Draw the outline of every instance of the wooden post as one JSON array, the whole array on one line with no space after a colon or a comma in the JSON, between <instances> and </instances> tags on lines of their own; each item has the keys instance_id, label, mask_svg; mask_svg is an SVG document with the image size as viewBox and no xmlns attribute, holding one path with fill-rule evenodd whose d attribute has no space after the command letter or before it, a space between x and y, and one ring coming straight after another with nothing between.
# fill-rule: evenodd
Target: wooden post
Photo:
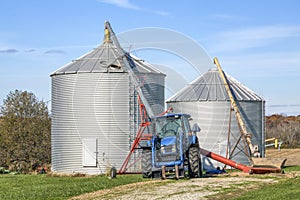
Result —
<instances>
[{"instance_id":1,"label":"wooden post","mask_svg":"<svg viewBox=\"0 0 300 200\"><path fill-rule=\"evenodd\" d=\"M162 166L162 179L166 179L166 175L165 166Z\"/></svg>"}]
</instances>

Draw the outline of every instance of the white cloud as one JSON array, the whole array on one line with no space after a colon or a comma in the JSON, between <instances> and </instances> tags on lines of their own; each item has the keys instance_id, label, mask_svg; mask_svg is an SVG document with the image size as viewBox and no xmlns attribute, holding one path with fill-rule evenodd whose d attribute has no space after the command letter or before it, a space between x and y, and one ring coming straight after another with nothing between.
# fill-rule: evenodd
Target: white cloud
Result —
<instances>
[{"instance_id":1,"label":"white cloud","mask_svg":"<svg viewBox=\"0 0 300 200\"><path fill-rule=\"evenodd\" d=\"M265 77L272 78L276 77L280 79L289 78L291 81L291 78L295 78L300 85L299 79L300 73L299 65L300 67L300 51L286 51L284 52L272 52L256 53L238 54L222 56L220 57L220 61L224 64L224 68L231 72L237 76L241 76L247 78L257 78L261 78Z\"/></svg>"},{"instance_id":2,"label":"white cloud","mask_svg":"<svg viewBox=\"0 0 300 200\"><path fill-rule=\"evenodd\" d=\"M61 50L51 49L53 50L48 50L43 53L47 54L65 54L66 52Z\"/></svg>"},{"instance_id":3,"label":"white cloud","mask_svg":"<svg viewBox=\"0 0 300 200\"><path fill-rule=\"evenodd\" d=\"M35 49L27 49L23 51L27 53L35 52L37 50Z\"/></svg>"},{"instance_id":4,"label":"white cloud","mask_svg":"<svg viewBox=\"0 0 300 200\"><path fill-rule=\"evenodd\" d=\"M113 5L119 7L129 9L142 11L159 15L163 16L167 16L171 14L170 13L165 11L159 10L153 10L142 8L132 3L128 0L96 0L99 2Z\"/></svg>"},{"instance_id":5,"label":"white cloud","mask_svg":"<svg viewBox=\"0 0 300 200\"><path fill-rule=\"evenodd\" d=\"M167 16L171 14L170 13L165 11L153 11L153 13L163 16Z\"/></svg>"},{"instance_id":6,"label":"white cloud","mask_svg":"<svg viewBox=\"0 0 300 200\"><path fill-rule=\"evenodd\" d=\"M211 44L209 49L213 50L212 53L219 52L232 51L236 51L269 45L275 41L282 39L294 37L300 37L300 26L293 26L275 25L273 26L251 27L249 28L233 30L224 32L214 35L211 39Z\"/></svg>"},{"instance_id":7,"label":"white cloud","mask_svg":"<svg viewBox=\"0 0 300 200\"><path fill-rule=\"evenodd\" d=\"M0 53L15 53L20 52L16 49L0 49Z\"/></svg>"},{"instance_id":8,"label":"white cloud","mask_svg":"<svg viewBox=\"0 0 300 200\"><path fill-rule=\"evenodd\" d=\"M130 0L98 0L99 2L104 3L110 4L123 8L138 10L142 9L140 7L133 4L128 1Z\"/></svg>"},{"instance_id":9,"label":"white cloud","mask_svg":"<svg viewBox=\"0 0 300 200\"><path fill-rule=\"evenodd\" d=\"M236 39L241 40L254 40L269 39L287 37L300 36L300 26L282 26L276 25L278 26L271 26L255 27L238 30L226 32L222 34L225 36L232 36Z\"/></svg>"}]
</instances>

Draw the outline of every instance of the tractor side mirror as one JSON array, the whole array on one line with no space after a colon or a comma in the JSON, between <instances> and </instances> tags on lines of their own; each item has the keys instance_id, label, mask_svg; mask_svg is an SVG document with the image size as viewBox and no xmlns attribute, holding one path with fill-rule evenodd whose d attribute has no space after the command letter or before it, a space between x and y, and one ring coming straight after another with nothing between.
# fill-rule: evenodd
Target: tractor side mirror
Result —
<instances>
[{"instance_id":1,"label":"tractor side mirror","mask_svg":"<svg viewBox=\"0 0 300 200\"><path fill-rule=\"evenodd\" d=\"M154 144L156 149L157 150L161 149L161 138L157 137L154 139L154 143L156 144Z\"/></svg>"},{"instance_id":2,"label":"tractor side mirror","mask_svg":"<svg viewBox=\"0 0 300 200\"><path fill-rule=\"evenodd\" d=\"M195 123L192 128L192 132L195 133L202 131L201 130L198 124L196 123Z\"/></svg>"}]
</instances>

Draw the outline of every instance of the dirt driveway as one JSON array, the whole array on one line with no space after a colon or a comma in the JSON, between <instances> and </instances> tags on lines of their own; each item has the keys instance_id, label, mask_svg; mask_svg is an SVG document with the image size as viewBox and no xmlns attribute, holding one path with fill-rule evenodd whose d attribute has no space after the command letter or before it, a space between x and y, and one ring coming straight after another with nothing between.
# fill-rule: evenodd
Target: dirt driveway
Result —
<instances>
[{"instance_id":1,"label":"dirt driveway","mask_svg":"<svg viewBox=\"0 0 300 200\"><path fill-rule=\"evenodd\" d=\"M121 186L116 188L98 191L91 193L85 194L71 199L123 199L142 200L146 199L153 200L166 199L170 200L181 199L216 199L219 194L226 192L226 196L223 195L222 197L231 197L232 195L231 191L233 192L237 190L243 191L247 191L251 189L258 188L262 185L268 184L272 184L278 182L274 177L266 178L262 179L258 177L256 177L241 175L242 176L237 175L234 177L230 176L210 177L186 180L181 180L177 181L173 180L168 180L164 181L160 180L156 180L147 182L143 182L126 185Z\"/></svg>"}]
</instances>

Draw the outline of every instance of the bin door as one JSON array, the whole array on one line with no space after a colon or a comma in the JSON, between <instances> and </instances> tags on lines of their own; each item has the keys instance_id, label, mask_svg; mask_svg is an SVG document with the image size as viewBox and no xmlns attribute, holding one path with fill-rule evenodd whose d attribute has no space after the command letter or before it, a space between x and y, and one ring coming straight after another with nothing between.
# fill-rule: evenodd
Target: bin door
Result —
<instances>
[{"instance_id":1,"label":"bin door","mask_svg":"<svg viewBox=\"0 0 300 200\"><path fill-rule=\"evenodd\" d=\"M97 139L93 138L87 138L89 139L84 139L82 140L83 148L83 166L86 167L97 167Z\"/></svg>"}]
</instances>

